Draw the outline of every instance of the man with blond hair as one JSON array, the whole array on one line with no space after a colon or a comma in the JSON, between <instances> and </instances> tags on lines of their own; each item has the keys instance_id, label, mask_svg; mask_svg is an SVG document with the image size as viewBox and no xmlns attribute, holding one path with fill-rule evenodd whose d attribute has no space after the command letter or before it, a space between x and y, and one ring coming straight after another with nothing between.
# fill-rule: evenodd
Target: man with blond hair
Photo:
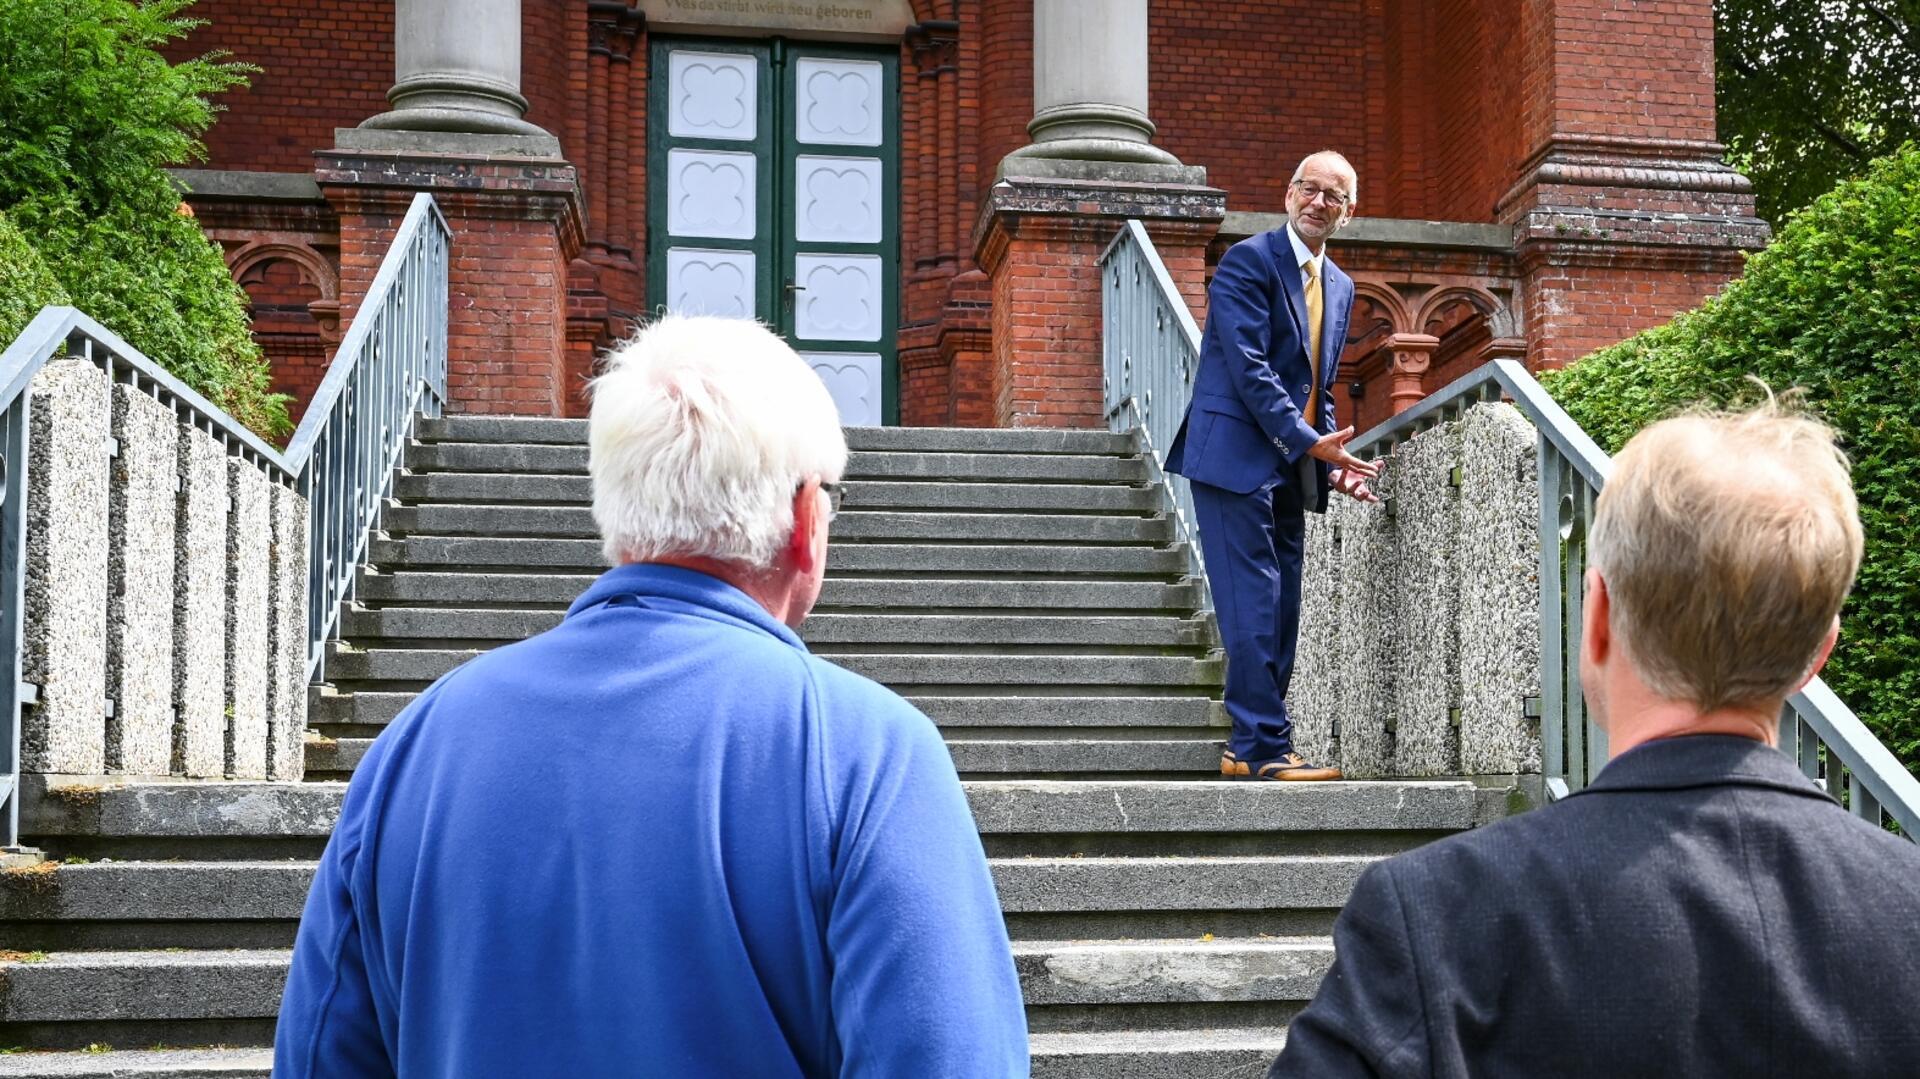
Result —
<instances>
[{"instance_id":1,"label":"man with blond hair","mask_svg":"<svg viewBox=\"0 0 1920 1079\"><path fill-rule=\"evenodd\" d=\"M382 733L354 775L302 919L276 1037L275 1077L411 1077L1025 1076L1026 1032L1012 956L980 842L949 756L933 724L891 691L812 656L794 631L819 597L846 446L829 393L802 360L768 330L750 321L665 317L616 353L594 388L589 434L594 514L611 568L577 599L558 628L475 659L431 686Z\"/></svg>"},{"instance_id":2,"label":"man with blond hair","mask_svg":"<svg viewBox=\"0 0 1920 1079\"><path fill-rule=\"evenodd\" d=\"M1292 1024L1271 1076L1894 1076L1920 1072L1920 848L1847 813L1774 747L1784 700L1814 677L1836 642L1841 607L1861 560L1862 534L1844 460L1825 425L1768 408L1740 415L1692 415L1655 424L1633 438L1615 461L1590 533L1580 679L1594 719L1607 732L1611 761L1586 789L1559 803L1392 859L1367 870L1335 926L1336 959L1313 1002Z\"/></svg>"}]
</instances>

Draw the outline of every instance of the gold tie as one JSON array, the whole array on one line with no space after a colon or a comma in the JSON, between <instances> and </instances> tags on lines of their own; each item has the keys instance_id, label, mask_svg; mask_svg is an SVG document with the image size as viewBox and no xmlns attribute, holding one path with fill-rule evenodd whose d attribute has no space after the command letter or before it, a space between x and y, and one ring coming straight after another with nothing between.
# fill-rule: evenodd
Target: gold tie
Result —
<instances>
[{"instance_id":1,"label":"gold tie","mask_svg":"<svg viewBox=\"0 0 1920 1079\"><path fill-rule=\"evenodd\" d=\"M1302 266L1305 277L1303 284L1307 313L1309 360L1311 381L1305 418L1308 424L1317 431L1321 388L1321 351L1323 308L1321 284L1316 261L1310 260Z\"/></svg>"}]
</instances>

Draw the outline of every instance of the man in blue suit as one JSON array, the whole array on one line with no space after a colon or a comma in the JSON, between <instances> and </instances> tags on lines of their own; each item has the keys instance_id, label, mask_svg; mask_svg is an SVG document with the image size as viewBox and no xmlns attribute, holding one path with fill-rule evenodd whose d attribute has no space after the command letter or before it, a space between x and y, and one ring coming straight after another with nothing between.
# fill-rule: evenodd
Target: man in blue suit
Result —
<instances>
[{"instance_id":1,"label":"man in blue suit","mask_svg":"<svg viewBox=\"0 0 1920 1079\"><path fill-rule=\"evenodd\" d=\"M1379 466L1356 458L1346 448L1354 429L1336 430L1331 390L1355 295L1352 280L1325 256L1325 242L1351 218L1358 182L1352 166L1338 153L1323 150L1300 162L1287 192L1288 226L1236 243L1220 261L1209 291L1209 309L1193 400L1169 451L1165 468L1190 479L1205 566L1228 662L1224 704L1234 726L1220 769L1229 778L1297 781L1339 779L1339 769L1314 766L1294 750L1286 697L1293 670L1298 625L1306 511L1324 512L1329 489L1366 501L1378 501L1366 483Z\"/></svg>"}]
</instances>

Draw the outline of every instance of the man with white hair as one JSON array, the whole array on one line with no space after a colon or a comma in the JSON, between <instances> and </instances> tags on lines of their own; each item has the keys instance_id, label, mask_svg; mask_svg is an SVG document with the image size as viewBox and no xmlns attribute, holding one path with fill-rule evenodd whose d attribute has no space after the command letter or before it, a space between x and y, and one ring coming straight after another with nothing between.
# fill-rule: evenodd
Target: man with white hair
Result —
<instances>
[{"instance_id":1,"label":"man with white hair","mask_svg":"<svg viewBox=\"0 0 1920 1079\"><path fill-rule=\"evenodd\" d=\"M1312 1003L1292 1023L1272 1077L1661 1076L1912 1076L1920 1066L1920 848L1846 812L1775 747L1784 700L1814 677L1836 642L1839 613L1862 557L1862 531L1844 460L1825 425L1768 409L1742 415L1693 415L1651 425L1615 458L1589 537L1580 683L1612 758L1590 785L1566 800L1377 864L1363 875L1335 927L1336 959Z\"/></svg>"},{"instance_id":2,"label":"man with white hair","mask_svg":"<svg viewBox=\"0 0 1920 1079\"><path fill-rule=\"evenodd\" d=\"M617 352L594 388L590 433L593 509L612 568L578 598L559 628L477 658L429 687L376 741L351 781L300 927L275 1045L276 1077L448 1076L1011 1076L1028 1074L1026 1031L1010 948L978 836L947 750L931 722L891 691L812 656L793 631L819 597L846 446L829 393L801 358L755 322L667 316Z\"/></svg>"},{"instance_id":3,"label":"man with white hair","mask_svg":"<svg viewBox=\"0 0 1920 1079\"><path fill-rule=\"evenodd\" d=\"M1223 705L1232 726L1219 771L1231 780L1320 781L1342 778L1339 769L1310 762L1294 749L1292 715L1286 700L1293 672L1300 615L1306 512L1323 513L1330 490L1368 502L1379 501L1367 483L1379 469L1346 450L1354 428L1337 429L1332 392L1355 293L1353 282L1326 254L1326 242L1351 219L1357 196L1356 170L1341 154L1321 150L1300 162L1286 194L1287 224L1235 244L1221 259L1209 289L1209 309L1189 409L1168 450L1165 468L1189 479L1209 587L1227 660Z\"/></svg>"}]
</instances>

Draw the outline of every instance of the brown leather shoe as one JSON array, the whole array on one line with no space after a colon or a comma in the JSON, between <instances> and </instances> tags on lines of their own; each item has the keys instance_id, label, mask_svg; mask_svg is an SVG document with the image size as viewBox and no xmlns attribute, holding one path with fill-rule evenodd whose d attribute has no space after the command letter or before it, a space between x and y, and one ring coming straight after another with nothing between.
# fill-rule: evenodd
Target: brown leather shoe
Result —
<instances>
[{"instance_id":1,"label":"brown leather shoe","mask_svg":"<svg viewBox=\"0 0 1920 1079\"><path fill-rule=\"evenodd\" d=\"M1240 761L1231 750L1223 751L1220 769L1222 775L1234 779L1301 782L1341 780L1344 774L1337 768L1313 766L1295 751L1269 761L1261 762Z\"/></svg>"}]
</instances>

